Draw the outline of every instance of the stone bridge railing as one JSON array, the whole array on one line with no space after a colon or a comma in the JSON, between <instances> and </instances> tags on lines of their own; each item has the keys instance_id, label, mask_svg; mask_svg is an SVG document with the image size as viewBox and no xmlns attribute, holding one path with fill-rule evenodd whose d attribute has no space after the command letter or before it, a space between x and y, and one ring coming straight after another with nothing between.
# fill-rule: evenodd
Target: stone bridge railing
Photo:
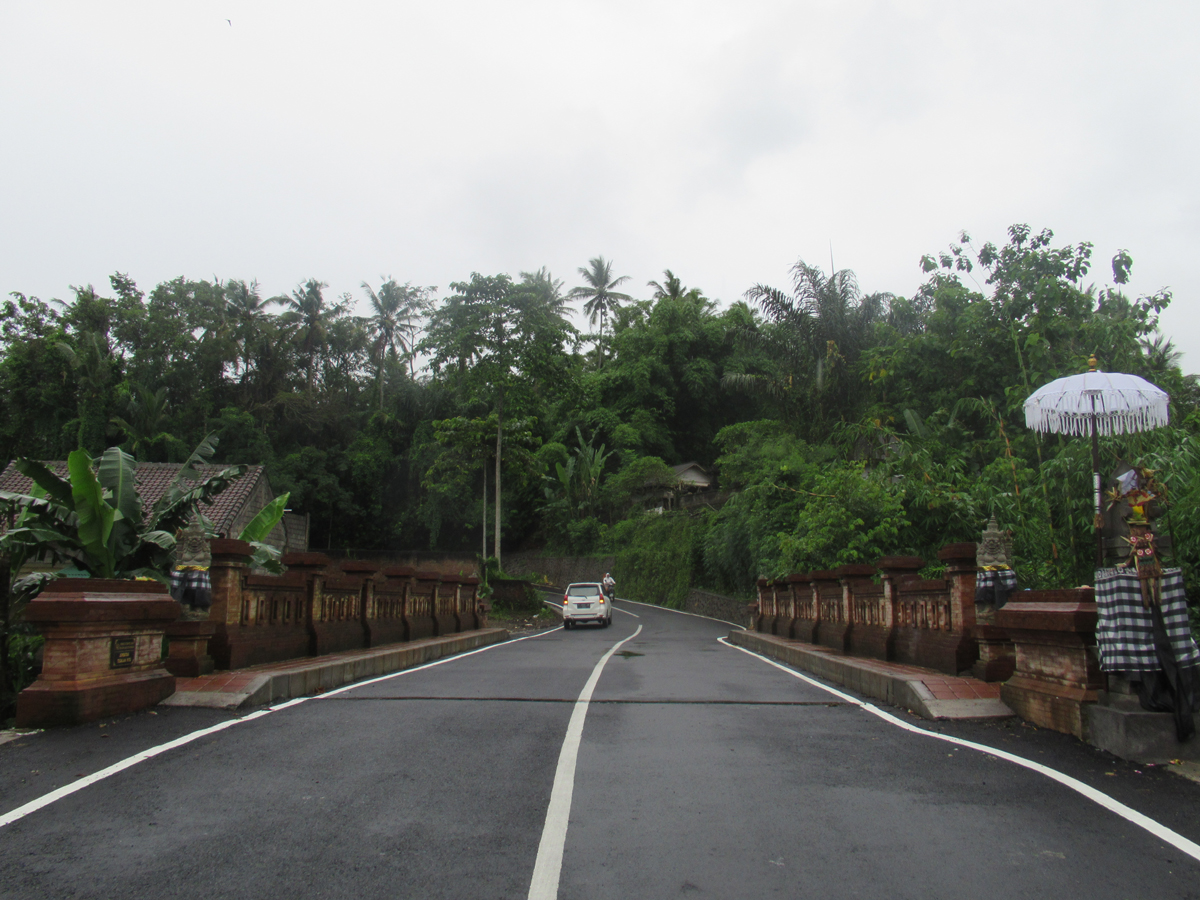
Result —
<instances>
[{"instance_id":1,"label":"stone bridge railing","mask_svg":"<svg viewBox=\"0 0 1200 900\"><path fill-rule=\"evenodd\" d=\"M1001 609L975 604L976 544L966 543L945 546L937 555L946 565L945 578L921 580L916 573L925 565L920 557L884 557L872 565L846 565L835 570L798 573L774 581L758 580L758 602L751 605L751 630L822 646L848 655L916 665L954 675L968 672L985 681L1003 682L1002 697L1013 710L1036 724L1085 737L1088 704L1095 702L1102 683L1096 650L1096 604L1092 587L1018 592Z\"/></svg>"},{"instance_id":2,"label":"stone bridge railing","mask_svg":"<svg viewBox=\"0 0 1200 900\"><path fill-rule=\"evenodd\" d=\"M919 665L954 674L970 668L979 656L974 641L975 544L952 544L938 553L947 568L945 579L922 580L915 575L925 562L917 557L884 557L873 565L846 565L837 569L793 574L784 579L758 581L759 600L752 619L753 630L824 646L852 655Z\"/></svg>"},{"instance_id":3,"label":"stone bridge railing","mask_svg":"<svg viewBox=\"0 0 1200 900\"><path fill-rule=\"evenodd\" d=\"M283 559L288 571L280 576L253 574L249 568L250 546L241 541L217 540L212 542L211 577L213 602L208 621L215 627L208 648L217 668L228 669L425 638L486 627L486 607L478 601L478 579L348 560L335 564L327 557L318 553L290 554Z\"/></svg>"}]
</instances>

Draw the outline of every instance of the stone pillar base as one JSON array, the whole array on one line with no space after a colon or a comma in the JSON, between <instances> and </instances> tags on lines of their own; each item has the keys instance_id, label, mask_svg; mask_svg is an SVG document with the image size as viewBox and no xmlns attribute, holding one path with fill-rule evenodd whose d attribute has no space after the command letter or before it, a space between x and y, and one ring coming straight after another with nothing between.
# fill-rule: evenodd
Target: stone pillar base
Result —
<instances>
[{"instance_id":1,"label":"stone pillar base","mask_svg":"<svg viewBox=\"0 0 1200 900\"><path fill-rule=\"evenodd\" d=\"M86 683L70 682L46 683L36 682L18 695L16 711L16 726L22 728L35 728L80 724L114 716L126 715L153 706L175 693L175 676L165 671L145 673L135 673Z\"/></svg>"},{"instance_id":2,"label":"stone pillar base","mask_svg":"<svg viewBox=\"0 0 1200 900\"><path fill-rule=\"evenodd\" d=\"M1007 680L1014 674L1016 661L1014 645L1003 630L987 624L976 625L976 635L979 657L972 667L972 675L986 682L1002 682Z\"/></svg>"},{"instance_id":3,"label":"stone pillar base","mask_svg":"<svg viewBox=\"0 0 1200 900\"><path fill-rule=\"evenodd\" d=\"M153 705L175 692L175 678L161 665L165 628L178 619L181 609L159 582L64 578L52 582L25 610L25 620L36 626L45 637L42 671L35 683L18 694L16 716L17 727L40 727L77 724L117 715L125 715Z\"/></svg>"},{"instance_id":4,"label":"stone pillar base","mask_svg":"<svg viewBox=\"0 0 1200 900\"><path fill-rule=\"evenodd\" d=\"M163 663L168 672L177 677L196 677L213 672L215 667L214 659L208 654L208 643L216 631L217 622L202 621L179 621L166 626L166 634L169 644L169 655Z\"/></svg>"},{"instance_id":5,"label":"stone pillar base","mask_svg":"<svg viewBox=\"0 0 1200 900\"><path fill-rule=\"evenodd\" d=\"M1017 675L1001 686L1001 698L1017 715L1038 726L1073 735L1082 740L1087 740L1087 716L1084 709L1096 701L1096 691L1059 685L1036 679Z\"/></svg>"}]
</instances>

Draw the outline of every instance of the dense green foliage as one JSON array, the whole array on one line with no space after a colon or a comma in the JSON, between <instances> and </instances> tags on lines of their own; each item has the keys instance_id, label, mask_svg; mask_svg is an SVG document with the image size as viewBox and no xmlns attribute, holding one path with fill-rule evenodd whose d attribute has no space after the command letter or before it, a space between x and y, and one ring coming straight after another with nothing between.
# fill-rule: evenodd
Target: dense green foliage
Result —
<instances>
[{"instance_id":1,"label":"dense green foliage","mask_svg":"<svg viewBox=\"0 0 1200 900\"><path fill-rule=\"evenodd\" d=\"M721 306L667 270L645 300L615 291L624 280L612 262L598 256L578 272L583 283L570 291L544 270L511 276L472 274L439 302L433 289L385 280L365 288L362 316L349 295L331 300L319 279L307 278L289 295L264 300L254 283L172 280L145 294L124 274L113 275L108 296L85 286L66 304L14 294L0 309L0 458L56 459L117 444L138 460L180 460L205 432L219 432L221 462L263 464L294 510L311 515L310 545L383 556L409 549L517 550L614 553L623 594L677 601L690 584L745 594L756 578L909 552L931 558L946 542L977 539L990 513L1014 533L1020 573L1027 586L1091 581L1090 465L1086 440L1035 436L1023 426L1021 403L1041 383L1085 369L1093 352L1105 369L1139 373L1171 393L1173 425L1155 432L1101 442L1105 469L1125 458L1156 467L1169 488L1177 555L1195 584L1200 554L1200 393L1156 325L1169 293L1131 298L1122 293L1132 262L1123 251L1114 259L1110 286L1090 285L1091 245L1055 247L1051 233L1014 225L1004 245L976 248L965 234L946 251L920 260L926 280L912 297L861 293L852 271L826 272L799 261L788 289L755 284L741 300ZM718 474L723 503L678 510L673 465L693 461ZM580 335L569 322L574 298L600 332Z\"/></svg>"}]
</instances>

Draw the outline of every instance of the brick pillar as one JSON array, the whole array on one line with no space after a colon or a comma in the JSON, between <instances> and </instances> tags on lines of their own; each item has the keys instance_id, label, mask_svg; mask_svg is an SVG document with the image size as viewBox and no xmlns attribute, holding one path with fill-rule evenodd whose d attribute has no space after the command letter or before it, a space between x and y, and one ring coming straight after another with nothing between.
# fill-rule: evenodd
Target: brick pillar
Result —
<instances>
[{"instance_id":1,"label":"brick pillar","mask_svg":"<svg viewBox=\"0 0 1200 900\"><path fill-rule=\"evenodd\" d=\"M771 633L774 619L770 612L769 599L770 594L769 583L766 578L759 578L756 583L758 596L758 603L751 629L764 633Z\"/></svg>"},{"instance_id":2,"label":"brick pillar","mask_svg":"<svg viewBox=\"0 0 1200 900\"><path fill-rule=\"evenodd\" d=\"M1095 637L1098 614L1092 588L1055 591L1026 591L1016 595L996 615L997 624L1005 630L1014 642L1016 657L1015 673L1001 688L1002 700L1018 714L1037 725L1088 739L1086 706L1095 702L1103 683Z\"/></svg>"},{"instance_id":3,"label":"brick pillar","mask_svg":"<svg viewBox=\"0 0 1200 900\"><path fill-rule=\"evenodd\" d=\"M925 564L921 557L911 556L888 556L881 559L875 564L882 577L885 601L885 618L893 630L896 626L896 594L900 582L909 579L915 579L919 571Z\"/></svg>"},{"instance_id":4,"label":"brick pillar","mask_svg":"<svg viewBox=\"0 0 1200 900\"><path fill-rule=\"evenodd\" d=\"M789 576L796 604L796 618L792 630L793 639L808 643L817 643L820 618L819 603L816 596L815 587L811 577L812 573L794 573Z\"/></svg>"},{"instance_id":5,"label":"brick pillar","mask_svg":"<svg viewBox=\"0 0 1200 900\"><path fill-rule=\"evenodd\" d=\"M283 563L290 572L297 572L303 575L306 585L305 598L304 623L309 636L308 656L317 656L319 646L318 631L324 618L322 590L323 576L326 568L330 563L330 559L322 553L294 553L283 556Z\"/></svg>"},{"instance_id":6,"label":"brick pillar","mask_svg":"<svg viewBox=\"0 0 1200 900\"><path fill-rule=\"evenodd\" d=\"M951 596L952 633L959 639L956 656L958 672L971 669L978 658L978 647L975 640L976 616L974 599L976 574L976 543L965 542L946 545L938 553L938 559L946 563Z\"/></svg>"},{"instance_id":7,"label":"brick pillar","mask_svg":"<svg viewBox=\"0 0 1200 900\"><path fill-rule=\"evenodd\" d=\"M181 608L159 582L63 578L51 582L24 610L24 620L36 626L45 638L42 670L35 682L17 696L16 725L23 728L78 724L110 716L125 715L154 705L175 692L175 678L163 667L162 645L166 627L180 616Z\"/></svg>"},{"instance_id":8,"label":"brick pillar","mask_svg":"<svg viewBox=\"0 0 1200 900\"><path fill-rule=\"evenodd\" d=\"M471 629L487 628L487 615L488 609L487 604L479 599L478 594L479 578L475 576L467 576L463 581L467 607L472 621Z\"/></svg>"},{"instance_id":9,"label":"brick pillar","mask_svg":"<svg viewBox=\"0 0 1200 900\"><path fill-rule=\"evenodd\" d=\"M217 669L231 669L232 633L241 622L244 580L249 571L249 561L254 549L248 542L230 539L215 539L210 542L211 559L209 570L213 601L209 613L209 621L217 626L208 643L209 652Z\"/></svg>"}]
</instances>

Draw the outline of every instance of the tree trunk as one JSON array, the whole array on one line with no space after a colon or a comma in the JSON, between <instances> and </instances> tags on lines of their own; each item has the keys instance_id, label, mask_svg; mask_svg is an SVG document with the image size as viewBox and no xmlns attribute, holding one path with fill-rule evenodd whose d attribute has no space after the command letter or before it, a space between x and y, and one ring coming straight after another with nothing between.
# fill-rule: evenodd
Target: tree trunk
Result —
<instances>
[{"instance_id":1,"label":"tree trunk","mask_svg":"<svg viewBox=\"0 0 1200 900\"><path fill-rule=\"evenodd\" d=\"M482 514L482 559L486 562L487 554L487 464L485 458L483 468Z\"/></svg>"},{"instance_id":2,"label":"tree trunk","mask_svg":"<svg viewBox=\"0 0 1200 900\"><path fill-rule=\"evenodd\" d=\"M497 407L498 419L496 446L495 475L494 526L494 555L499 566L501 557L501 541L500 537L501 517L501 468L502 446L503 412L503 395L502 393Z\"/></svg>"}]
</instances>

